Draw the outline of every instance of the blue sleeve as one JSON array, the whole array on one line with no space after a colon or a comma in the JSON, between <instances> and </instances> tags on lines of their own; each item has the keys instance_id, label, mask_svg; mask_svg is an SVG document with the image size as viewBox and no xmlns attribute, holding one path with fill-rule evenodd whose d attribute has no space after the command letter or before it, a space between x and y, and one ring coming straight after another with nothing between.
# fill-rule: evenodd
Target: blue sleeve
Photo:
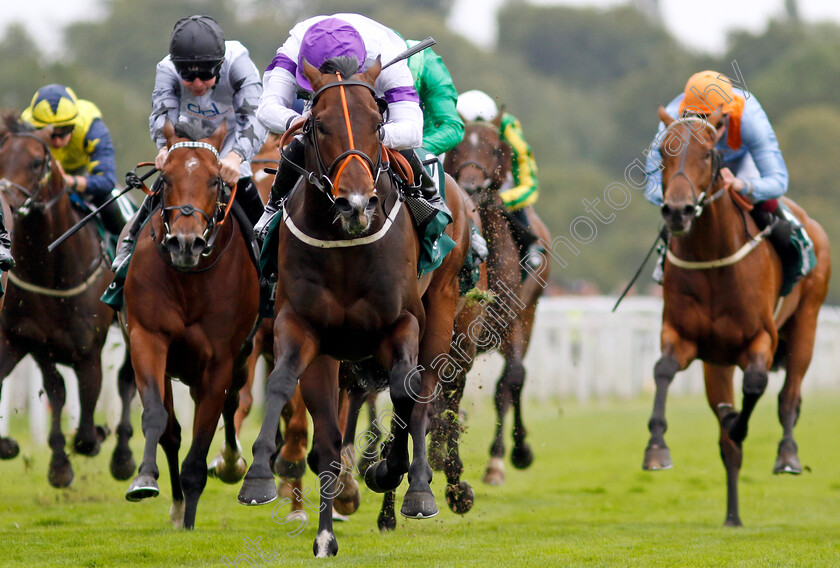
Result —
<instances>
[{"instance_id":1,"label":"blue sleeve","mask_svg":"<svg viewBox=\"0 0 840 568\"><path fill-rule=\"evenodd\" d=\"M85 147L92 149L90 156L90 172L86 177L87 185L85 193L94 196L108 193L116 186L116 172L114 147L108 130L103 121L97 118L92 123L85 138Z\"/></svg>"},{"instance_id":2,"label":"blue sleeve","mask_svg":"<svg viewBox=\"0 0 840 568\"><path fill-rule=\"evenodd\" d=\"M746 102L741 124L741 132L742 144L750 154L761 177L743 179L747 184L747 188L743 193L747 194L754 202L763 201L780 197L787 192L789 180L788 172L774 131L765 112L752 95Z\"/></svg>"}]
</instances>

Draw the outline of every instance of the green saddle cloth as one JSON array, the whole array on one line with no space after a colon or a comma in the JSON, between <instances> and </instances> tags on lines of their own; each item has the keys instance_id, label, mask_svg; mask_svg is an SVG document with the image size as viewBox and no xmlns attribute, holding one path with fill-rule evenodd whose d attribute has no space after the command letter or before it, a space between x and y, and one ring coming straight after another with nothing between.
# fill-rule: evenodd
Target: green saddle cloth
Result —
<instances>
[{"instance_id":1,"label":"green saddle cloth","mask_svg":"<svg viewBox=\"0 0 840 568\"><path fill-rule=\"evenodd\" d=\"M810 273L817 264L813 242L800 221L780 199L778 203L782 210L784 216L792 225L790 244L792 249L795 253L786 259L782 256L782 263L783 277L780 295L784 296L790 293L797 282L806 275Z\"/></svg>"}]
</instances>

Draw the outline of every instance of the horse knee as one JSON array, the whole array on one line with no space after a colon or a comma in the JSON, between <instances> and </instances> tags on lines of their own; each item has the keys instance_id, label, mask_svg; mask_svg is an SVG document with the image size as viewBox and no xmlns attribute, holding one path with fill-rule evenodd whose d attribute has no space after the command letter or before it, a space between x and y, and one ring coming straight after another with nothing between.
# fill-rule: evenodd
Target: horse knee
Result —
<instances>
[{"instance_id":1,"label":"horse knee","mask_svg":"<svg viewBox=\"0 0 840 568\"><path fill-rule=\"evenodd\" d=\"M743 393L746 395L757 396L761 396L766 389L768 382L768 376L766 371L762 369L748 369L744 372L743 387Z\"/></svg>"},{"instance_id":2,"label":"horse knee","mask_svg":"<svg viewBox=\"0 0 840 568\"><path fill-rule=\"evenodd\" d=\"M679 364L675 358L671 356L662 356L657 362L654 368L654 377L656 382L664 381L669 384L679 369Z\"/></svg>"},{"instance_id":3,"label":"horse knee","mask_svg":"<svg viewBox=\"0 0 840 568\"><path fill-rule=\"evenodd\" d=\"M526 374L524 366L521 361L515 361L507 364L503 375L502 380L507 383L511 389L520 389L524 383Z\"/></svg>"}]
</instances>

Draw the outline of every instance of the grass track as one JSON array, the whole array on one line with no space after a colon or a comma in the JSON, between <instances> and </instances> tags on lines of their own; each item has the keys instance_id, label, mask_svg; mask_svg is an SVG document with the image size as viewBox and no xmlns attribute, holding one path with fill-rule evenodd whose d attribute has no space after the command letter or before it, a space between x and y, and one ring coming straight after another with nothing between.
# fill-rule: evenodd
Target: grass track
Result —
<instances>
[{"instance_id":1,"label":"grass track","mask_svg":"<svg viewBox=\"0 0 840 568\"><path fill-rule=\"evenodd\" d=\"M725 495L723 468L718 453L716 424L704 400L695 397L669 400L667 438L676 467L672 471L648 473L640 469L651 403L647 398L580 405L571 402L529 405L526 416L536 460L529 471L517 471L507 464L508 483L501 489L480 484L494 418L489 403L468 407L469 422L465 440L466 479L477 490L474 510L460 518L450 512L443 501L443 475L437 472L433 484L441 514L428 522L399 519L396 532L382 537L374 527L380 498L364 488L362 507L349 523L335 524L340 556L325 562L311 557L317 521L314 514L303 533L291 539L284 534L294 525L281 526L272 520L272 506L249 508L236 504L237 488L210 479L198 508L196 531L176 531L167 524L170 492L164 457L159 451L162 496L137 505L122 498L128 483L112 480L106 469L114 443L110 438L97 458L72 457L77 479L69 490L54 490L46 483L47 449L33 450L25 437L25 418L17 417L12 430L21 436L22 456L0 465L0 566L144 567L149 566L227 566L239 559L238 566L487 566L676 567L687 566L756 567L840 566L840 394L806 398L797 432L802 463L811 470L798 477L771 475L781 428L776 420L775 393L766 393L753 416L741 477L741 529L724 529ZM248 550L246 539L255 542L275 559L260 558ZM138 460L142 438L137 427L133 446ZM253 420L244 445L252 443L258 425ZM310 488L315 477L309 472L305 479Z\"/></svg>"}]
</instances>

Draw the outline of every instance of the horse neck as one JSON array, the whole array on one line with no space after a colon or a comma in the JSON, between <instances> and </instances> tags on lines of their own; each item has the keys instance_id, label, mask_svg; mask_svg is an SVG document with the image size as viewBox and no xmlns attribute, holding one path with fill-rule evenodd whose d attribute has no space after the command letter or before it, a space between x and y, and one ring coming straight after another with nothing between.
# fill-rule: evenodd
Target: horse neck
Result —
<instances>
[{"instance_id":1,"label":"horse neck","mask_svg":"<svg viewBox=\"0 0 840 568\"><path fill-rule=\"evenodd\" d=\"M727 257L735 253L746 243L749 238L745 229L746 215L735 203L728 193L726 193L704 207L701 215L695 218L690 233L681 237L673 237L671 247L674 253L684 260L708 261ZM717 187L709 192L713 197L721 187Z\"/></svg>"}]
</instances>

